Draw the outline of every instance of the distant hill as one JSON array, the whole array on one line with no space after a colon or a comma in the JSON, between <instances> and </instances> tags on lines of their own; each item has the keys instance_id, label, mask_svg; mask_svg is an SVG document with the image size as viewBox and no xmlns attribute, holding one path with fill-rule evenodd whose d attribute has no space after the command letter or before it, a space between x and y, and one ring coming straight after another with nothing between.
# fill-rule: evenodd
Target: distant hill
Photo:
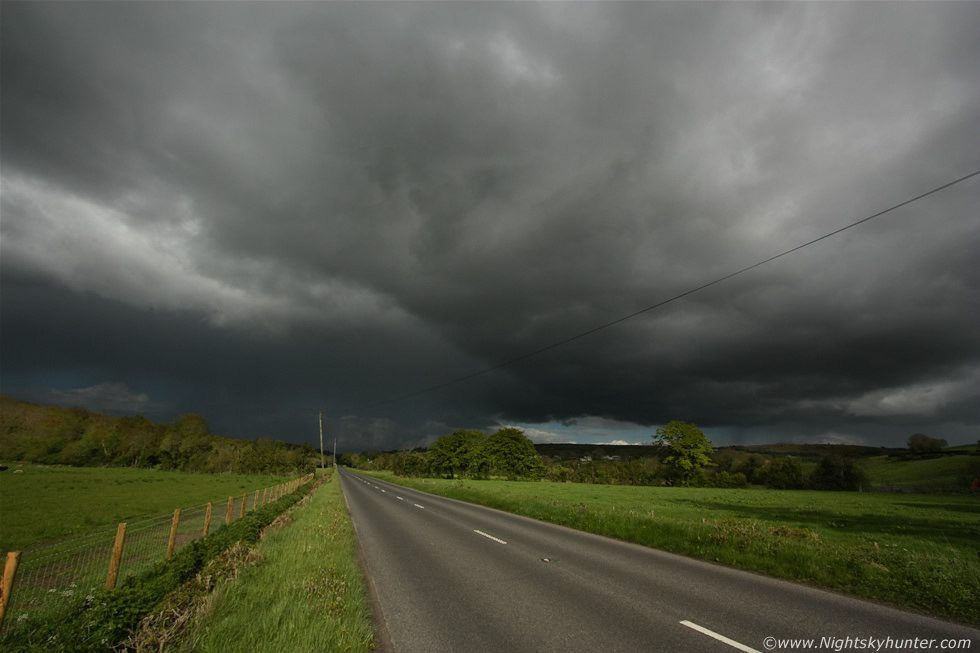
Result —
<instances>
[{"instance_id":1,"label":"distant hill","mask_svg":"<svg viewBox=\"0 0 980 653\"><path fill-rule=\"evenodd\" d=\"M598 457L608 456L610 457L617 456L622 460L652 457L657 455L657 447L650 445L627 445L560 443L543 443L534 445L539 455L553 458L557 457L564 460L591 457L596 458L596 452L600 452Z\"/></svg>"},{"instance_id":2,"label":"distant hill","mask_svg":"<svg viewBox=\"0 0 980 653\"><path fill-rule=\"evenodd\" d=\"M714 458L716 466L709 470L709 474L721 471L742 472L756 485L766 484L765 469L778 468L782 461L799 466L802 474L812 474L824 458L845 458L855 461L866 475L865 489L873 491L968 492L974 478L980 477L980 446L964 445L924 454L911 452L906 448L827 444L774 444L729 446L716 448ZM597 463L611 459L625 461L657 457L657 447L650 445L617 445L562 443L547 443L534 445L539 454L555 461L592 460L585 464L591 468Z\"/></svg>"},{"instance_id":3,"label":"distant hill","mask_svg":"<svg viewBox=\"0 0 980 653\"><path fill-rule=\"evenodd\" d=\"M783 456L793 456L806 459L818 459L828 455L840 453L856 457L866 457L886 455L900 455L908 453L908 448L876 447L860 445L832 444L796 444L774 443L773 444L739 445L720 448L764 455Z\"/></svg>"},{"instance_id":4,"label":"distant hill","mask_svg":"<svg viewBox=\"0 0 980 653\"><path fill-rule=\"evenodd\" d=\"M864 457L907 454L909 449L833 444L777 444L741 445L717 447L716 451L730 450L766 456L792 456L804 459L818 460L826 455L843 453L849 456ZM562 443L543 443L534 445L540 455L565 459L575 458L580 459L587 456L595 458L594 452L599 450L602 456L618 456L624 460L657 456L657 447L650 445L625 445Z\"/></svg>"}]
</instances>

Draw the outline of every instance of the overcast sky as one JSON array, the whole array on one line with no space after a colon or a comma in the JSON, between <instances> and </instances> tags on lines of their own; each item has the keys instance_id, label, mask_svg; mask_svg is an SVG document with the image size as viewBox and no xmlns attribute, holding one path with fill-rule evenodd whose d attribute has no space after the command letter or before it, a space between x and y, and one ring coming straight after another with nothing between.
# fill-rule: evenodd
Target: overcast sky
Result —
<instances>
[{"instance_id":1,"label":"overcast sky","mask_svg":"<svg viewBox=\"0 0 980 653\"><path fill-rule=\"evenodd\" d=\"M735 278L558 348L433 392L416 393L503 363L682 293L980 169L980 4L973 2L618 3L418 2L98 2L3 3L0 234L0 391L21 399L170 421L185 412L204 415L219 435L318 441L317 412L323 410L325 437L348 451L421 446L454 429L520 425L537 441L646 442L658 426L675 419L698 423L717 443L838 442L901 446L914 431L965 444L980 437L980 176Z\"/></svg>"}]
</instances>

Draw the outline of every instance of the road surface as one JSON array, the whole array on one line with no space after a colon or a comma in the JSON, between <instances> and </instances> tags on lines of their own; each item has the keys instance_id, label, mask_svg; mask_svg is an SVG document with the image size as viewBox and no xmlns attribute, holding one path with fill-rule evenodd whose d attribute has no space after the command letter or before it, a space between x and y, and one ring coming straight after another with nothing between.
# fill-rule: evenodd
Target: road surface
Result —
<instances>
[{"instance_id":1,"label":"road surface","mask_svg":"<svg viewBox=\"0 0 980 653\"><path fill-rule=\"evenodd\" d=\"M698 651L726 653L805 650L807 639L813 651L969 650L980 653L980 631L872 603L613 540L405 488L341 469L340 476L360 548L378 620L380 646L396 653L518 653L525 652Z\"/></svg>"}]
</instances>

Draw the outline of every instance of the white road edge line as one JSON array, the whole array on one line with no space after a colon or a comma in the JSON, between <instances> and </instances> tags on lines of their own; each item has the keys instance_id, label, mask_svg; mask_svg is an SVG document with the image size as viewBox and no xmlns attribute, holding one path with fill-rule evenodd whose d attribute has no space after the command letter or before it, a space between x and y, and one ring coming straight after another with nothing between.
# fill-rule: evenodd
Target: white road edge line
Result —
<instances>
[{"instance_id":1,"label":"white road edge line","mask_svg":"<svg viewBox=\"0 0 980 653\"><path fill-rule=\"evenodd\" d=\"M483 536L498 543L507 545L507 542L488 534L482 531L474 529L474 532Z\"/></svg>"},{"instance_id":2,"label":"white road edge line","mask_svg":"<svg viewBox=\"0 0 980 653\"><path fill-rule=\"evenodd\" d=\"M683 625L715 639L746 653L761 653L757 650L733 640L687 620L683 620L679 622Z\"/></svg>"}]
</instances>

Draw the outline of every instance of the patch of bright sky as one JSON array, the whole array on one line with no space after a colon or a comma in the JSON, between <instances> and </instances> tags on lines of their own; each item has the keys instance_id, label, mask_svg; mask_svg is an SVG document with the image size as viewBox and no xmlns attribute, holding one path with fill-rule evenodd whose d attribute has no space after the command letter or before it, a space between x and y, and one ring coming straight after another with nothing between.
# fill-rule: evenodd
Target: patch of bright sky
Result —
<instances>
[{"instance_id":1,"label":"patch of bright sky","mask_svg":"<svg viewBox=\"0 0 980 653\"><path fill-rule=\"evenodd\" d=\"M219 260L196 244L202 221L190 197L178 194L170 204L156 205L156 196L130 193L121 200L122 210L24 176L6 175L1 182L5 203L11 207L3 222L4 256L16 267L39 271L77 291L88 292L139 307L201 311L214 326L263 327L270 331L280 331L287 322L300 318L338 323L372 318L403 319L404 313L396 309L380 294L342 279L329 279L310 284L302 279L280 279L281 266L269 261L227 257ZM134 215L169 215L173 219L148 222ZM309 297L319 309L311 308Z\"/></svg>"},{"instance_id":2,"label":"patch of bright sky","mask_svg":"<svg viewBox=\"0 0 980 653\"><path fill-rule=\"evenodd\" d=\"M553 420L545 423L498 423L487 431L493 431L499 428L512 427L521 429L533 443L564 443L610 445L652 445L652 437L660 425L643 426L638 424L593 417L581 417L567 423ZM716 446L726 446L736 444L745 444L745 434L740 429L703 427L702 429L708 439Z\"/></svg>"},{"instance_id":3,"label":"patch of bright sky","mask_svg":"<svg viewBox=\"0 0 980 653\"><path fill-rule=\"evenodd\" d=\"M538 424L522 423L498 424L495 428L512 427L521 429L529 439L536 443L621 444L650 444L652 435L657 427L646 427L635 424L597 418L580 418L571 423L552 421Z\"/></svg>"},{"instance_id":4,"label":"patch of bright sky","mask_svg":"<svg viewBox=\"0 0 980 653\"><path fill-rule=\"evenodd\" d=\"M541 60L537 60L528 52L520 48L508 35L500 33L489 43L489 50L496 59L504 76L511 81L522 81L541 84L552 84L558 80L558 75L550 64Z\"/></svg>"},{"instance_id":5,"label":"patch of bright sky","mask_svg":"<svg viewBox=\"0 0 980 653\"><path fill-rule=\"evenodd\" d=\"M847 408L851 414L862 416L919 415L926 416L933 414L939 409L952 403L967 400L976 393L977 384L980 379L980 370L973 370L972 374L964 379L912 385L901 387L881 389L870 392L853 401L848 402Z\"/></svg>"}]
</instances>

